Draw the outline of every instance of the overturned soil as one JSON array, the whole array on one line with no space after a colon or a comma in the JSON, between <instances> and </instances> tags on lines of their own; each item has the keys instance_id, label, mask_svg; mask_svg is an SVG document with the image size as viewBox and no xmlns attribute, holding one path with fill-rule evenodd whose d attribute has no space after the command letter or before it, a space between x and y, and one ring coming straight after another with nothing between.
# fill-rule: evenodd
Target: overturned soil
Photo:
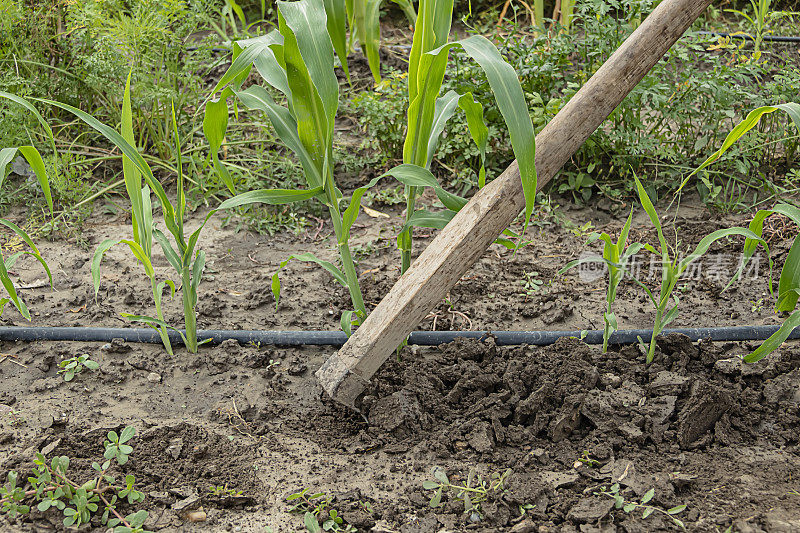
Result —
<instances>
[{"instance_id":1,"label":"overturned soil","mask_svg":"<svg viewBox=\"0 0 800 533\"><path fill-rule=\"evenodd\" d=\"M641 347L614 347L607 353L571 338L548 347L498 347L493 340L460 341L434 348L406 347L373 378L356 412L328 401L312 374L334 349L224 345L203 347L195 356L179 348L171 358L159 346L112 343L2 343L0 351L0 476L15 469L23 480L31 472L35 452L69 456L75 478L89 478L108 431L135 426L130 462L113 470L115 475L134 474L145 499L138 505L121 504L120 511L147 510L149 531L303 531L302 515L289 513L288 495L307 489L328 494L328 506L359 531L408 532L469 531L679 531L679 526L662 511L685 505L676 515L689 531L800 531L800 344L791 342L760 363L744 366L738 358L756 344L692 342L678 335L660 339L654 363L646 367ZM514 254L495 244L422 324L420 329L594 329L602 327L605 280L557 271L586 250L585 221L613 235L621 225L610 212L576 211L566 213L574 225L555 218L538 219L532 233L538 242ZM348 297L323 271L303 263L291 263L282 271L283 295L276 309L268 281L280 262L294 252L311 251L328 260L334 257L327 223L300 236L265 237L224 229L214 218L202 241L209 259L198 306L200 327L220 329L335 329ZM34 317L32 325L129 325L118 313L152 314L148 285L136 263L120 248L111 250L103 264L101 291L95 301L90 272L91 253L101 239L127 236L126 220L98 217L83 232L88 248L61 241L40 246L55 273L55 290L38 283L43 272L24 258L14 271ZM751 275L727 291L718 270L702 269L679 287L682 307L674 327L779 323L767 291L764 257L759 276ZM397 224L363 214L353 231L365 299L375 305L398 277L393 239ZM650 328L654 312L633 280L624 281L615 307L621 328ZM704 210L683 209L676 221L683 251L713 229L747 223L743 217L710 217ZM0 517L2 531L63 531L58 510L35 511L21 518ZM486 483L470 510L458 489L443 490L439 506L432 507L434 471L454 485ZM101 368L82 372L68 383L58 372L60 360L87 353ZM704 265L730 264L740 251L741 241L715 244ZM773 258L780 266L793 237L776 224L768 235ZM652 491L652 514L643 519L644 508L616 509L611 487L616 484L625 502L639 502ZM655 238L645 218L635 218L632 239L650 242ZM167 303L167 320L180 324L180 301ZM5 325L26 323L10 307L0 319ZM159 275L168 276L166 259L156 257ZM189 522L190 511L203 511L203 522ZM431 239L420 232L419 248Z\"/></svg>"}]
</instances>

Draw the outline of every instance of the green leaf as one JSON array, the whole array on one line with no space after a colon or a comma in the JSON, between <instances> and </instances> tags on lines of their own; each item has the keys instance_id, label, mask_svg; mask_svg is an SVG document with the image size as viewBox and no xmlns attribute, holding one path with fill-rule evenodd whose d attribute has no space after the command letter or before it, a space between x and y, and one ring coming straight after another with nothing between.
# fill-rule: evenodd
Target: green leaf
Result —
<instances>
[{"instance_id":1,"label":"green leaf","mask_svg":"<svg viewBox=\"0 0 800 533\"><path fill-rule=\"evenodd\" d=\"M47 122L39 112L28 100L10 93L0 91L0 98L5 98L14 102L24 107L33 114L45 130L52 149L54 154L57 154L54 138L52 130Z\"/></svg>"},{"instance_id":2,"label":"green leaf","mask_svg":"<svg viewBox=\"0 0 800 533\"><path fill-rule=\"evenodd\" d=\"M233 181L229 173L222 163L219 159L219 151L224 140L228 124L228 115L229 111L227 103L227 97L232 93L230 89L226 89L222 94L218 100L211 100L206 103L203 124L203 132L209 143L214 165L224 183L231 193L235 193L235 189Z\"/></svg>"},{"instance_id":3,"label":"green leaf","mask_svg":"<svg viewBox=\"0 0 800 533\"><path fill-rule=\"evenodd\" d=\"M46 200L51 213L53 210L53 202L50 188L45 166L40 153L34 146L20 146L18 149L28 162L35 173ZM0 174L3 172L0 169ZM0 179L0 184L3 182Z\"/></svg>"},{"instance_id":4,"label":"green leaf","mask_svg":"<svg viewBox=\"0 0 800 533\"><path fill-rule=\"evenodd\" d=\"M738 140L757 125L761 118L766 114L772 113L779 110L786 112L794 123L796 127L800 130L800 104L794 103L788 103L772 106L763 106L753 110L738 124L731 131L727 136L719 150L713 154L682 181L679 191L684 187L691 177L712 164L716 161Z\"/></svg>"},{"instance_id":5,"label":"green leaf","mask_svg":"<svg viewBox=\"0 0 800 533\"><path fill-rule=\"evenodd\" d=\"M327 261L319 259L313 254L309 252L290 255L287 259L281 262L278 269L272 276L272 290L276 305L277 306L279 302L280 292L280 284L278 276L279 272L292 260L302 261L315 263L331 274L338 283L347 288L347 282L345 276L338 267Z\"/></svg>"},{"instance_id":6,"label":"green leaf","mask_svg":"<svg viewBox=\"0 0 800 533\"><path fill-rule=\"evenodd\" d=\"M146 250L150 250L153 240L149 237L152 225L152 206L149 201L149 195L143 200L142 175L134 162L127 156L123 154L123 177L125 185L131 204L133 239ZM135 137L133 126L130 85L132 69L128 75L123 96L123 103L121 111L121 136L131 147L135 146Z\"/></svg>"},{"instance_id":7,"label":"green leaf","mask_svg":"<svg viewBox=\"0 0 800 533\"><path fill-rule=\"evenodd\" d=\"M175 211L162 185L155 178L150 167L134 147L112 128L102 123L90 115L72 106L55 101L42 99L37 100L60 108L73 114L104 136L135 164L137 169L141 172L147 183L159 199L163 210L165 226L174 236L179 232L175 220Z\"/></svg>"},{"instance_id":8,"label":"green leaf","mask_svg":"<svg viewBox=\"0 0 800 533\"><path fill-rule=\"evenodd\" d=\"M304 524L308 532L309 533L321 533L322 530L315 515L309 511L304 514Z\"/></svg>"},{"instance_id":9,"label":"green leaf","mask_svg":"<svg viewBox=\"0 0 800 533\"><path fill-rule=\"evenodd\" d=\"M655 492L654 488L649 489L644 495L641 500L641 504L645 504L651 501L654 496Z\"/></svg>"},{"instance_id":10,"label":"green leaf","mask_svg":"<svg viewBox=\"0 0 800 533\"><path fill-rule=\"evenodd\" d=\"M679 514L680 513L685 510L687 506L685 505L678 505L667 510L666 512L671 515Z\"/></svg>"},{"instance_id":11,"label":"green leaf","mask_svg":"<svg viewBox=\"0 0 800 533\"><path fill-rule=\"evenodd\" d=\"M635 509L636 508L636 504L634 503L628 503L623 506L623 510L625 513L629 513Z\"/></svg>"},{"instance_id":12,"label":"green leaf","mask_svg":"<svg viewBox=\"0 0 800 533\"><path fill-rule=\"evenodd\" d=\"M123 443L127 442L135 436L136 432L136 428L133 426L128 426L123 429L120 435L119 442ZM129 478L126 476L126 480Z\"/></svg>"},{"instance_id":13,"label":"green leaf","mask_svg":"<svg viewBox=\"0 0 800 533\"><path fill-rule=\"evenodd\" d=\"M800 326L800 309L791 314L781 326L779 330L762 343L757 349L750 354L744 357L743 360L748 363L753 363L759 361L779 348L788 338L794 330Z\"/></svg>"},{"instance_id":14,"label":"green leaf","mask_svg":"<svg viewBox=\"0 0 800 533\"><path fill-rule=\"evenodd\" d=\"M324 0L324 5L327 21L327 28L333 44L336 54L339 58L347 80L350 82L350 75L347 60L347 42L346 38L347 20L347 14L344 0Z\"/></svg>"},{"instance_id":15,"label":"green leaf","mask_svg":"<svg viewBox=\"0 0 800 533\"><path fill-rule=\"evenodd\" d=\"M274 205L281 205L305 200L313 198L323 193L323 189L321 186L313 189L305 190L279 189L264 189L251 191L240 194L221 203L217 209L228 209L244 205L259 203Z\"/></svg>"},{"instance_id":16,"label":"green leaf","mask_svg":"<svg viewBox=\"0 0 800 533\"><path fill-rule=\"evenodd\" d=\"M798 302L800 285L800 234L795 239L784 264L779 281L778 292L778 302L775 310L781 312L783 311L790 312L796 308Z\"/></svg>"},{"instance_id":17,"label":"green leaf","mask_svg":"<svg viewBox=\"0 0 800 533\"><path fill-rule=\"evenodd\" d=\"M298 133L299 129L295 118L289 110L275 103L263 87L253 86L244 91L236 92L237 97L247 107L252 110L260 110L266 113L280 140L296 154L303 168L306 179L310 187L314 188L322 186L323 182L321 167L311 151L309 151Z\"/></svg>"},{"instance_id":18,"label":"green leaf","mask_svg":"<svg viewBox=\"0 0 800 533\"><path fill-rule=\"evenodd\" d=\"M513 68L505 61L491 42L483 36L475 35L458 42L464 49L484 70L498 106L507 126L513 149L519 168L526 203L524 228L528 225L532 213L537 187L537 177L535 165L535 135L533 126L519 80Z\"/></svg>"},{"instance_id":19,"label":"green leaf","mask_svg":"<svg viewBox=\"0 0 800 533\"><path fill-rule=\"evenodd\" d=\"M439 483L435 481L428 480L423 482L423 489L428 490L432 490L436 489L440 487L440 483Z\"/></svg>"}]
</instances>

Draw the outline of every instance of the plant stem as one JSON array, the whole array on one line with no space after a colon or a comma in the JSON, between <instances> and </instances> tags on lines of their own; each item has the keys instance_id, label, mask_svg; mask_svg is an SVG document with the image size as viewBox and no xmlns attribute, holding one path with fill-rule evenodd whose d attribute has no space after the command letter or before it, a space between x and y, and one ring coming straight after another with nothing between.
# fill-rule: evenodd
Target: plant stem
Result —
<instances>
[{"instance_id":1,"label":"plant stem","mask_svg":"<svg viewBox=\"0 0 800 533\"><path fill-rule=\"evenodd\" d=\"M407 271L411 264L412 242L412 227L407 227L401 234L399 240L401 247L401 274L403 274ZM415 211L416 192L416 187L406 187L406 197L407 201L406 212L406 222L408 222Z\"/></svg>"},{"instance_id":2,"label":"plant stem","mask_svg":"<svg viewBox=\"0 0 800 533\"><path fill-rule=\"evenodd\" d=\"M647 365L651 364L654 358L654 353L656 345L656 338L658 334L660 334L662 328L663 310L662 306L657 309L656 321L655 319L654 327L649 346L646 362Z\"/></svg>"},{"instance_id":3,"label":"plant stem","mask_svg":"<svg viewBox=\"0 0 800 533\"><path fill-rule=\"evenodd\" d=\"M366 318L367 312L363 299L354 262L353 261L348 241L344 237L344 232L342 215L339 208L339 199L337 196L333 176L333 169L328 167L325 182L325 189L332 222L337 241L337 245L342 263L342 269L345 276L353 305L356 312L362 320Z\"/></svg>"},{"instance_id":4,"label":"plant stem","mask_svg":"<svg viewBox=\"0 0 800 533\"><path fill-rule=\"evenodd\" d=\"M161 298L157 291L161 290L157 287L157 283L155 277L150 277L151 284L156 310L156 315L159 320L164 321L163 312L161 302ZM173 354L173 350L168 335L166 326L161 325L158 329L160 337L165 348L171 357Z\"/></svg>"},{"instance_id":5,"label":"plant stem","mask_svg":"<svg viewBox=\"0 0 800 533\"><path fill-rule=\"evenodd\" d=\"M197 338L196 313L193 303L196 301L195 292L192 287L190 265L184 265L182 273L182 296L184 312L186 345L190 353L197 353L198 349Z\"/></svg>"}]
</instances>

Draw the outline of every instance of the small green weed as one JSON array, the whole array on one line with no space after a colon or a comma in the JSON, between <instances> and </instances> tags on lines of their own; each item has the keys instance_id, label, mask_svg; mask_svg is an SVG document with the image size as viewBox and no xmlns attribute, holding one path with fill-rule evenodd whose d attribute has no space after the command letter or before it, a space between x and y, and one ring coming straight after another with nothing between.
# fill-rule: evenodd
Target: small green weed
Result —
<instances>
[{"instance_id":1,"label":"small green weed","mask_svg":"<svg viewBox=\"0 0 800 533\"><path fill-rule=\"evenodd\" d=\"M684 523L679 519L675 517L686 509L687 505L679 505L666 510L651 505L647 505L653 498L656 491L652 488L645 493L639 502L627 500L620 494L620 485L616 483L609 488L601 487L600 491L593 493L596 495L601 495L610 497L615 499L615 509L621 509L628 514L638 510L642 510L642 518L646 519L655 512L659 513L670 519L674 525L680 528L681 530L686 531Z\"/></svg>"},{"instance_id":2,"label":"small green weed","mask_svg":"<svg viewBox=\"0 0 800 533\"><path fill-rule=\"evenodd\" d=\"M423 489L434 491L429 504L434 509L440 506L445 492L452 494L455 499L463 503L465 514L476 515L476 519L481 517L481 504L490 498L498 496L505 492L505 483L512 472L511 468L503 472L493 473L489 479L485 479L471 468L464 484L452 483L444 471L437 467L432 470L433 479L423 482Z\"/></svg>"},{"instance_id":3,"label":"small green weed","mask_svg":"<svg viewBox=\"0 0 800 533\"><path fill-rule=\"evenodd\" d=\"M319 533L323 531L329 531L351 533L357 532L356 528L349 524L345 524L338 510L331 507L331 499L324 493L310 493L310 489L306 488L301 491L287 496L286 500L290 503L289 513L303 514L305 527L309 533Z\"/></svg>"},{"instance_id":4,"label":"small green weed","mask_svg":"<svg viewBox=\"0 0 800 533\"><path fill-rule=\"evenodd\" d=\"M235 497L242 496L243 492L228 488L227 484L223 486L210 486L208 492L211 495L217 497L230 496Z\"/></svg>"},{"instance_id":5,"label":"small green weed","mask_svg":"<svg viewBox=\"0 0 800 533\"><path fill-rule=\"evenodd\" d=\"M539 274L540 273L533 271L529 272L523 272L523 278L520 282L525 293L527 297L531 297L540 290L543 284L542 280L538 278Z\"/></svg>"},{"instance_id":6,"label":"small green weed","mask_svg":"<svg viewBox=\"0 0 800 533\"><path fill-rule=\"evenodd\" d=\"M59 363L59 367L58 374L63 374L64 380L66 382L72 381L77 374L81 373L84 369L93 370L99 369L99 363L90 359L88 354L83 354L78 356L74 356L63 360Z\"/></svg>"},{"instance_id":7,"label":"small green weed","mask_svg":"<svg viewBox=\"0 0 800 533\"><path fill-rule=\"evenodd\" d=\"M99 512L101 522L116 533L147 533L142 526L148 517L147 511L142 510L123 516L117 509L118 502L124 501L131 505L142 502L146 496L135 488L135 477L129 474L125 476L123 483L117 483L116 478L109 473L113 461L120 466L126 464L134 449L127 444L135 435L136 429L129 425L119 435L114 431L109 431L105 442L104 463L93 462L91 466L97 473L95 477L84 481L76 481L67 473L71 460L66 456L56 456L48 463L42 453L35 453L33 474L27 480L31 487L28 491L18 485L18 474L14 471L9 471L6 482L0 489L0 511L12 518L31 512L29 503L38 502L36 507L41 513L53 508L62 512L64 516L63 523L65 527L77 527L89 523Z\"/></svg>"}]
</instances>

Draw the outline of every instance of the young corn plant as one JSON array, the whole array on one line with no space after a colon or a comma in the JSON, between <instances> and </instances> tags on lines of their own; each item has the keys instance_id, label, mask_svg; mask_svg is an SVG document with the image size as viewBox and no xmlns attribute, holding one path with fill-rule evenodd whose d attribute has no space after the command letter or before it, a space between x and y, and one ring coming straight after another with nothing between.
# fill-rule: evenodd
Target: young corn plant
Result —
<instances>
[{"instance_id":1,"label":"young corn plant","mask_svg":"<svg viewBox=\"0 0 800 533\"><path fill-rule=\"evenodd\" d=\"M282 204L309 199L320 192L268 189L248 192L226 200L209 213L197 229L187 236L184 225L186 210L183 168L175 109L172 113L172 126L174 131L177 178L177 198L174 204L170 201L164 188L154 175L151 168L134 146L130 105L130 82L127 82L122 112L122 133L102 123L87 113L70 105L50 100L36 99L46 104L58 107L74 115L101 134L123 153L123 169L126 188L131 202L133 235L131 239L109 240L102 242L93 256L92 271L95 293L100 289L100 264L105 253L116 244L125 244L142 265L151 283L156 310L156 317L122 313L126 318L147 324L158 330L168 354L173 354L167 329L177 331L189 352L196 353L201 343L197 336L196 313L198 291L205 264L205 253L197 247L201 233L207 222L217 211L254 203ZM165 321L161 306L163 291L168 285L174 294L178 289L172 280L157 281L152 261L153 238L158 243L181 282L180 288L183 304L185 331L177 330ZM151 196L154 192L162 208L163 222L170 236L154 226Z\"/></svg>"},{"instance_id":2,"label":"young corn plant","mask_svg":"<svg viewBox=\"0 0 800 533\"><path fill-rule=\"evenodd\" d=\"M292 259L314 262L329 272L335 280L348 289L354 309L345 311L341 318L342 329L349 333L353 325L359 324L367 314L349 244L351 228L359 213L362 196L382 178L392 176L407 186L432 187L441 195L446 195L429 171L417 165L401 164L353 191L351 201L345 206L342 193L336 185L333 154L333 128L338 107L339 89L334 70L334 48L328 32L320 29L327 28L327 17L323 0L302 0L295 2L278 2L279 28L262 37L238 43L238 52L230 68L219 81L212 94L222 91L219 100L208 102L203 128L214 133L217 138L223 138L227 127L227 98L233 96L248 109L265 112L281 141L296 154L304 171L308 189L294 191L299 195L316 198L328 208L336 238L341 267L320 259L309 253L293 255L281 264L278 271ZM242 82L253 65L266 83L286 98L287 108L277 104L265 88L257 85L242 89ZM277 304L280 296L280 282L277 271L272 280L272 290Z\"/></svg>"},{"instance_id":3,"label":"young corn plant","mask_svg":"<svg viewBox=\"0 0 800 533\"><path fill-rule=\"evenodd\" d=\"M800 295L800 234L793 242L779 277L777 300L775 311L790 313L778 331L770 337L752 353L744 357L745 362L757 362L777 349L800 324L800 311L797 306ZM785 112L800 131L800 104L791 102L772 106L763 106L753 110L729 133L719 150L713 154L683 181L681 188L687 183L690 178L716 161L745 134L755 127L763 116L779 111ZM787 217L800 228L800 209L789 204L781 203L768 210L759 210L749 225L749 229L758 237L746 239L740 267L730 283L739 278L757 250L759 244L764 243L762 239L764 221L774 213ZM769 289L773 294L773 284L770 276Z\"/></svg>"},{"instance_id":4,"label":"young corn plant","mask_svg":"<svg viewBox=\"0 0 800 533\"><path fill-rule=\"evenodd\" d=\"M603 353L607 352L610 337L618 328L617 318L612 309L616 296L618 287L625 275L628 263L645 245L641 243L633 243L627 246L627 240L632 221L633 209L632 209L615 243L608 233L591 233L587 244L600 239L604 243L602 256L589 256L570 262L558 272L562 274L570 269L588 263L601 263L607 266L609 281L606 296L606 309L603 315L604 326L603 339Z\"/></svg>"},{"instance_id":5,"label":"young corn plant","mask_svg":"<svg viewBox=\"0 0 800 533\"><path fill-rule=\"evenodd\" d=\"M429 169L442 132L458 106L465 112L471 137L478 147L484 160L488 138L488 129L484 120L482 106L475 101L471 93L458 94L452 90L439 98L450 49L462 48L484 71L510 134L513 150L518 162L526 201L525 225L531 216L536 189L535 152L535 138L533 126L521 86L514 70L502 57L494 45L484 37L476 35L454 42L448 42L453 14L453 0L421 0L409 59L407 128L403 151L403 162ZM436 213L415 210L419 191L417 187L407 186L405 190L406 204L406 222L397 240L401 255L401 269L404 273L411 264L413 226L442 228L466 202L453 195L437 194L448 211ZM486 178L484 167L479 172L479 187L484 186Z\"/></svg>"},{"instance_id":6,"label":"young corn plant","mask_svg":"<svg viewBox=\"0 0 800 533\"><path fill-rule=\"evenodd\" d=\"M640 201L657 232L659 243L657 247L649 244L644 244L644 249L656 255L661 257L661 286L657 296L644 284L636 280L639 285L645 290L656 310L656 316L645 362L649 365L653 360L655 352L657 336L677 317L679 309L679 299L673 293L679 280L691 264L701 258L716 241L738 235L767 245L759 236L749 229L737 227L717 230L701 239L696 248L686 256L680 257L677 251L677 245L670 247L665 238L659 216L638 177L634 176Z\"/></svg>"},{"instance_id":7,"label":"young corn plant","mask_svg":"<svg viewBox=\"0 0 800 533\"><path fill-rule=\"evenodd\" d=\"M34 242L26 232L15 224L5 219L0 219L0 223L18 236L29 249L16 252L8 257L3 257L0 251L0 283L6 291L7 296L0 298L0 316L8 303L12 304L26 320L31 320L30 312L20 295L10 276L9 271L22 255L28 255L36 259L44 269L52 287L52 274L48 266ZM22 155L34 171L40 186L44 194L49 209L52 215L53 209L53 202L51 192L44 162L40 153L33 145L24 146L0 148L0 188L9 174L8 167L18 153ZM55 154L55 145L52 131L47 123L35 107L29 102L12 94L0 91L0 97L16 103L24 107L33 114L44 128L51 146Z\"/></svg>"}]
</instances>

